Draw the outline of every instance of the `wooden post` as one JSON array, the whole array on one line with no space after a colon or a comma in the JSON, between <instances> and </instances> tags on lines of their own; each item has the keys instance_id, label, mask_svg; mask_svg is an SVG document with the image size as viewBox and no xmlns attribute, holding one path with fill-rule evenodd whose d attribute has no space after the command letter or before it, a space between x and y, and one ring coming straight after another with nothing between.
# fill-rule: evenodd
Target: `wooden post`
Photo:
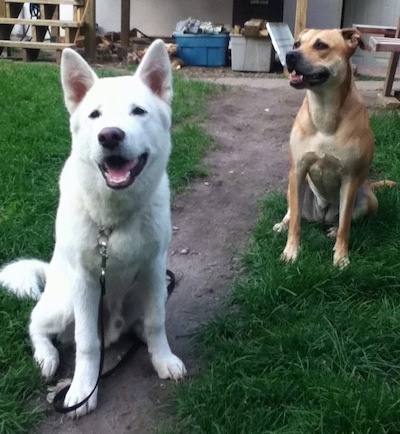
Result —
<instances>
[{"instance_id":1,"label":"wooden post","mask_svg":"<svg viewBox=\"0 0 400 434\"><path fill-rule=\"evenodd\" d=\"M84 1L89 2L85 18L85 29L84 33L85 37L85 56L88 61L93 63L96 62L96 56L97 52L96 47L96 0L86 0Z\"/></svg>"},{"instance_id":2,"label":"wooden post","mask_svg":"<svg viewBox=\"0 0 400 434\"><path fill-rule=\"evenodd\" d=\"M51 29L51 35L52 37L54 42L61 42L59 41L60 33L60 27L56 26L52 26ZM59 6L58 4L55 9L51 18L51 19L55 20L59 20L60 19Z\"/></svg>"},{"instance_id":3,"label":"wooden post","mask_svg":"<svg viewBox=\"0 0 400 434\"><path fill-rule=\"evenodd\" d=\"M384 85L383 92L384 96L391 96L392 86L393 88L393 83L397 67L399 61L400 53L398 52L392 52L390 56L390 58L387 72ZM395 38L399 38L400 36L400 17L399 17L395 34Z\"/></svg>"},{"instance_id":4,"label":"wooden post","mask_svg":"<svg viewBox=\"0 0 400 434\"><path fill-rule=\"evenodd\" d=\"M8 39L10 35L12 27L10 27L9 31L4 29L5 26L0 26L0 39ZM6 9L5 0L0 0L0 16L1 18L5 18L6 16ZM3 47L0 47L0 54L2 53L3 49Z\"/></svg>"},{"instance_id":5,"label":"wooden post","mask_svg":"<svg viewBox=\"0 0 400 434\"><path fill-rule=\"evenodd\" d=\"M296 40L298 36L301 32L306 26L307 4L307 0L296 0L296 11L295 20L294 39Z\"/></svg>"},{"instance_id":6,"label":"wooden post","mask_svg":"<svg viewBox=\"0 0 400 434\"><path fill-rule=\"evenodd\" d=\"M130 0L121 0L121 47L124 49L128 49L129 43L130 20Z\"/></svg>"}]
</instances>

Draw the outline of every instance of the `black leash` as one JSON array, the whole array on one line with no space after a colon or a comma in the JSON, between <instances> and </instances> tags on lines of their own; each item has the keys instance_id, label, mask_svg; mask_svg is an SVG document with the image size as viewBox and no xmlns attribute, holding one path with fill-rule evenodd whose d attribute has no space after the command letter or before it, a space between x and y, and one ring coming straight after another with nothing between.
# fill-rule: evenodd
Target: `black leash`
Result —
<instances>
[{"instance_id":1,"label":"black leash","mask_svg":"<svg viewBox=\"0 0 400 434\"><path fill-rule=\"evenodd\" d=\"M100 297L98 317L101 343L99 373L96 383L92 391L81 401L71 406L64 407L64 403L65 397L70 387L70 385L63 387L55 396L53 402L53 407L57 412L65 414L76 410L86 403L94 393L101 379L106 378L113 374L117 368L121 367L144 343L136 336L131 346L116 365L104 373L102 373L104 362L105 349L104 342L104 331L103 310L105 290L105 263L108 256L103 256L102 271L100 277L101 296ZM174 273L170 270L166 270L166 273L169 279L169 282L167 286L168 296L169 297L174 289L176 281Z\"/></svg>"}]
</instances>

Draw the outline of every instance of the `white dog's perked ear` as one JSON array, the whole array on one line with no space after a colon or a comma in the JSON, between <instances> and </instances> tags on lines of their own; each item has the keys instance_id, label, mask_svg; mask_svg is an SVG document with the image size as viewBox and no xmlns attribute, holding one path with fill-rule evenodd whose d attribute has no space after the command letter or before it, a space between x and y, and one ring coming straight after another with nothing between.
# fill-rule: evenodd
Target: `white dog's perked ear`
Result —
<instances>
[{"instance_id":1,"label":"white dog's perked ear","mask_svg":"<svg viewBox=\"0 0 400 434\"><path fill-rule=\"evenodd\" d=\"M173 94L172 85L172 76L170 60L164 43L160 38L151 44L140 64L136 73L143 83L147 85L152 91L168 104L171 104Z\"/></svg>"},{"instance_id":2,"label":"white dog's perked ear","mask_svg":"<svg viewBox=\"0 0 400 434\"><path fill-rule=\"evenodd\" d=\"M61 60L61 79L64 95L65 104L70 114L73 113L88 91L94 84L98 78L92 69L82 57L72 49L67 48L63 50Z\"/></svg>"}]
</instances>

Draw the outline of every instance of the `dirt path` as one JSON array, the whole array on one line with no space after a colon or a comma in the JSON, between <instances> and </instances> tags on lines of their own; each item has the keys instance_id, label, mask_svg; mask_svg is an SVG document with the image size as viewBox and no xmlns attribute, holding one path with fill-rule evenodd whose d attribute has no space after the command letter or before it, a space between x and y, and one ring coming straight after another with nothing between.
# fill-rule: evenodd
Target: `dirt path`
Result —
<instances>
[{"instance_id":1,"label":"dirt path","mask_svg":"<svg viewBox=\"0 0 400 434\"><path fill-rule=\"evenodd\" d=\"M287 140L294 117L305 93L290 88L286 80L273 80L268 78L248 81L240 78L216 78L212 81L236 85L209 104L206 129L215 139L218 148L205 158L210 173L207 179L193 182L189 191L174 200L172 223L176 228L170 248L169 267L176 273L178 284L167 306L167 328L172 350L183 359L191 375L196 373L196 362L192 337L198 325L215 315L221 299L227 294L233 274L238 268L237 253L242 251L248 239L248 232L257 219L257 201L268 191L285 188L287 173ZM168 384L158 379L151 365L145 349L141 348L128 364L100 384L98 407L96 411L77 421L58 415L49 407L48 415L39 432L47 434L78 433L92 434L127 433L144 434L153 433L159 421L165 418L164 406L168 401ZM361 84L366 101L371 105L376 99L377 89L381 89L382 83L369 82ZM180 252L185 249L189 249L187 255Z\"/></svg>"}]
</instances>

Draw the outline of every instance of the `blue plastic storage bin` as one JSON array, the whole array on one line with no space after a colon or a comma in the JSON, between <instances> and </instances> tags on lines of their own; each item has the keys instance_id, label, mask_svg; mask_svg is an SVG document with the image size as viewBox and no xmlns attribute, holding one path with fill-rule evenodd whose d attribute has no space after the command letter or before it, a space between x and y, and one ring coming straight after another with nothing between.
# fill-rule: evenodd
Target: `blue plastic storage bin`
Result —
<instances>
[{"instance_id":1,"label":"blue plastic storage bin","mask_svg":"<svg viewBox=\"0 0 400 434\"><path fill-rule=\"evenodd\" d=\"M226 66L226 57L229 38L229 34L217 34L213 35L207 34L173 34L174 42L178 45L177 56L184 61L185 65L192 66Z\"/></svg>"}]
</instances>

